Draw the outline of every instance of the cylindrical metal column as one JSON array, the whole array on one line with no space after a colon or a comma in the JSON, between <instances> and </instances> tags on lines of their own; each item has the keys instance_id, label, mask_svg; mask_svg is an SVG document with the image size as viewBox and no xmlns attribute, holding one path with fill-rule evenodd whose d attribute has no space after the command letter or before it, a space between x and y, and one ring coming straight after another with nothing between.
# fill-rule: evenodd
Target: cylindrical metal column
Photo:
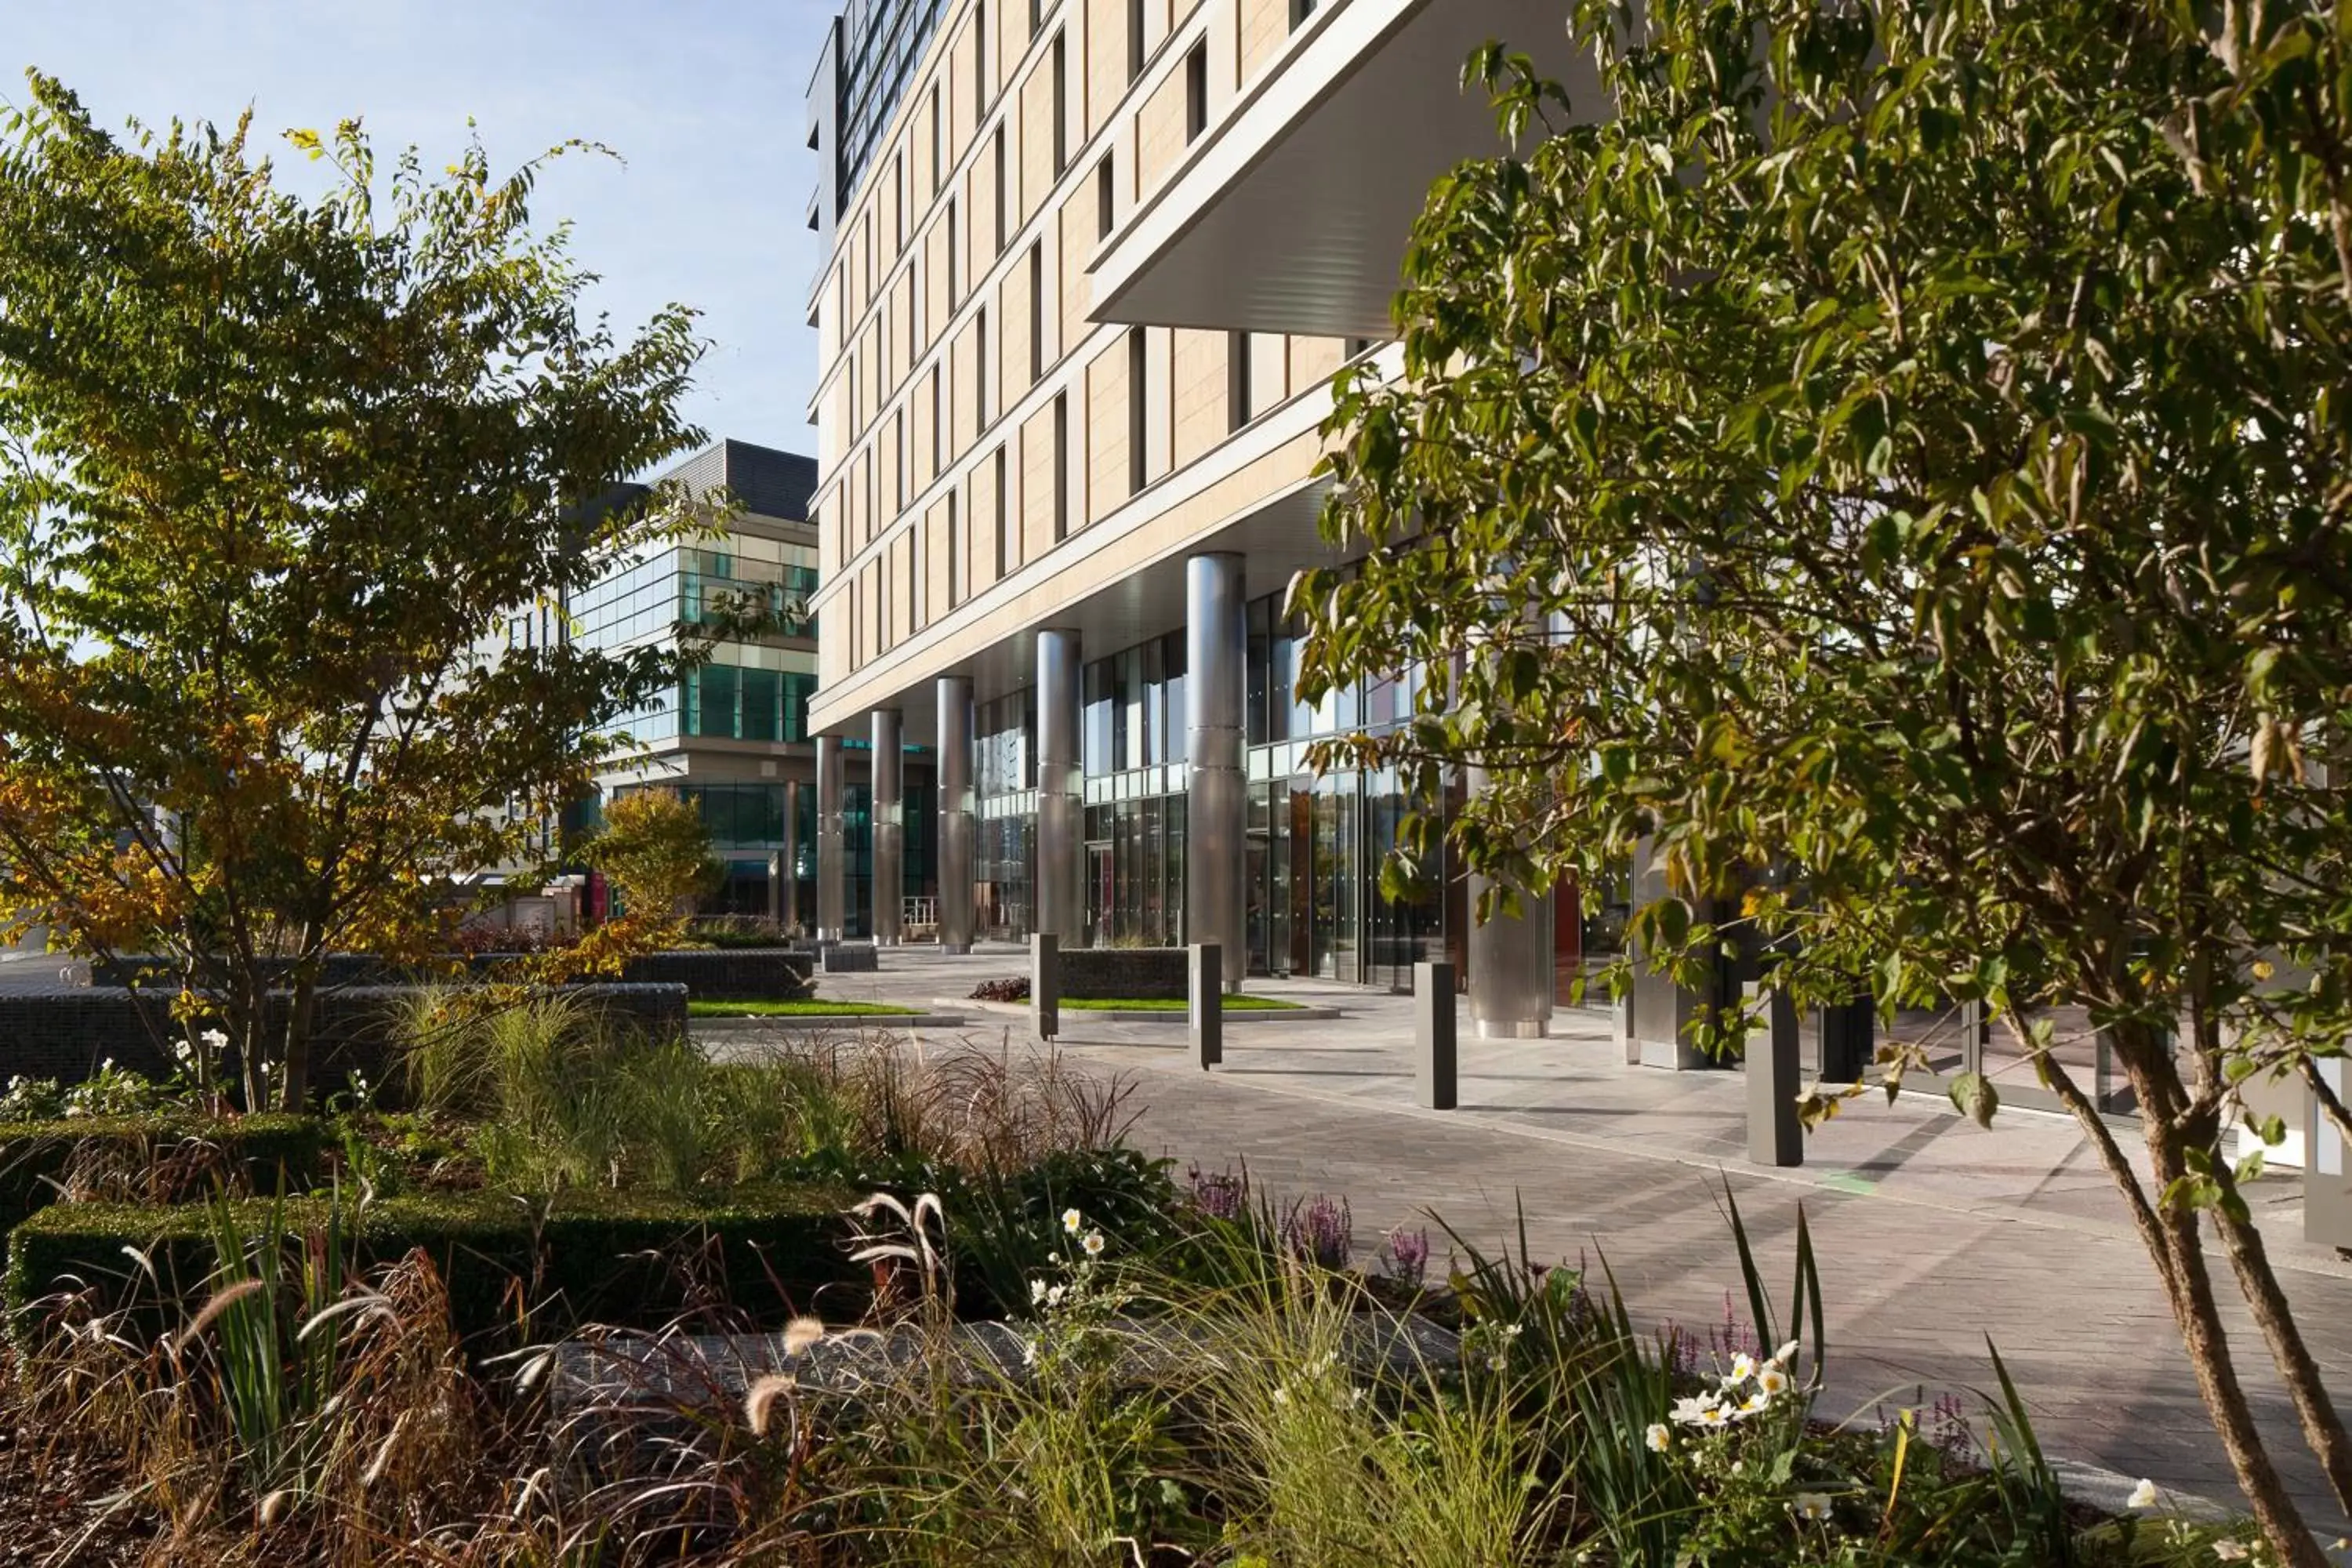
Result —
<instances>
[{"instance_id":1,"label":"cylindrical metal column","mask_svg":"<svg viewBox=\"0 0 2352 1568\"><path fill-rule=\"evenodd\" d=\"M840 941L845 936L845 837L843 815L843 765L840 739L825 734L815 740L817 805L816 871L816 936L819 941Z\"/></svg>"},{"instance_id":2,"label":"cylindrical metal column","mask_svg":"<svg viewBox=\"0 0 2352 1568\"><path fill-rule=\"evenodd\" d=\"M1227 990L1239 990L1248 965L1245 889L1247 797L1244 757L1247 642L1244 558L1232 552L1192 555L1186 562L1187 649L1185 692L1188 747L1185 862L1186 940L1192 944L1215 944L1220 948L1223 981Z\"/></svg>"},{"instance_id":3,"label":"cylindrical metal column","mask_svg":"<svg viewBox=\"0 0 2352 1568\"><path fill-rule=\"evenodd\" d=\"M1552 900L1549 894L1517 889L1519 914L1496 913L1482 924L1476 920L1479 902L1492 884L1487 878L1473 875L1467 884L1471 926L1467 938L1471 1010L1476 1033L1486 1038L1528 1038L1546 1037L1554 1005ZM1486 788L1486 770L1467 767L1465 784L1474 798Z\"/></svg>"},{"instance_id":4,"label":"cylindrical metal column","mask_svg":"<svg viewBox=\"0 0 2352 1568\"><path fill-rule=\"evenodd\" d=\"M788 935L797 931L801 919L799 894L801 847L799 829L800 782L795 779L785 783L782 827L782 883L778 921L781 931Z\"/></svg>"},{"instance_id":5,"label":"cylindrical metal column","mask_svg":"<svg viewBox=\"0 0 2352 1568\"><path fill-rule=\"evenodd\" d=\"M898 945L901 940L903 902L903 762L900 713L895 709L877 709L871 712L872 931L877 945Z\"/></svg>"},{"instance_id":6,"label":"cylindrical metal column","mask_svg":"<svg viewBox=\"0 0 2352 1568\"><path fill-rule=\"evenodd\" d=\"M1045 630L1037 634L1036 752L1037 813L1035 840L1035 931L1058 936L1065 947L1081 946L1086 928L1082 857L1083 827L1081 722L1081 644L1076 631Z\"/></svg>"},{"instance_id":7,"label":"cylindrical metal column","mask_svg":"<svg viewBox=\"0 0 2352 1568\"><path fill-rule=\"evenodd\" d=\"M941 951L950 953L969 953L973 938L973 865L975 798L973 771L974 715L971 683L966 677L941 677L936 682L939 893L937 921Z\"/></svg>"}]
</instances>

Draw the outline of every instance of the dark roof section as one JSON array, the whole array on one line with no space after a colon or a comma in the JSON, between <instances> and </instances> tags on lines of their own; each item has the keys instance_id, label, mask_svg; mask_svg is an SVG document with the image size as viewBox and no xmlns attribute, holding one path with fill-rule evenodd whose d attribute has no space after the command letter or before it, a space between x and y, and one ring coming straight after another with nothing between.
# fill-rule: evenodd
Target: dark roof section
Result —
<instances>
[{"instance_id":1,"label":"dark roof section","mask_svg":"<svg viewBox=\"0 0 2352 1568\"><path fill-rule=\"evenodd\" d=\"M680 480L697 495L724 487L748 512L782 521L807 521L810 503L817 482L817 466L812 458L728 437L687 459L664 477Z\"/></svg>"}]
</instances>

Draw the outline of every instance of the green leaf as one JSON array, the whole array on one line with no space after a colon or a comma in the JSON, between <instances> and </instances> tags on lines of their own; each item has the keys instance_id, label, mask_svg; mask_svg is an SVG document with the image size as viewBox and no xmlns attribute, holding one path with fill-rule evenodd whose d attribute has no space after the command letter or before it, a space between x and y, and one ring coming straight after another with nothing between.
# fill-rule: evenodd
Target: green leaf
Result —
<instances>
[{"instance_id":1,"label":"green leaf","mask_svg":"<svg viewBox=\"0 0 2352 1568\"><path fill-rule=\"evenodd\" d=\"M1975 1121L1979 1127L1990 1128L1999 1105L1999 1094L1996 1086L1981 1073L1970 1071L1957 1075L1950 1082L1948 1092L1952 1103L1959 1112Z\"/></svg>"}]
</instances>

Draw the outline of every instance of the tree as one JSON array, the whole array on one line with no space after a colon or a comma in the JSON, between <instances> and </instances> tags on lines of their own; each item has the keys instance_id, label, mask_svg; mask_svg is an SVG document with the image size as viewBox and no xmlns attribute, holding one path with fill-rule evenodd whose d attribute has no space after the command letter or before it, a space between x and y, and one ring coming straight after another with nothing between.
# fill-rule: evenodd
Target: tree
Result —
<instances>
[{"instance_id":1,"label":"tree","mask_svg":"<svg viewBox=\"0 0 2352 1568\"><path fill-rule=\"evenodd\" d=\"M2223 1145L2240 1081L2340 1056L2352 1026L2352 797L2344 769L2352 675L2345 388L2352 385L2352 53L2334 5L1951 0L1824 7L1801 0L1580 2L1570 31L1599 60L1602 104L1573 104L1496 46L1475 58L1512 148L1441 180L1415 228L1396 306L1402 375L1344 377L1332 419L1327 534L1370 553L1359 570L1303 577L1293 603L1311 619L1300 693L1419 663L1430 677L1409 725L1325 747L1324 762L1395 763L1426 789L1444 765L1485 767L1491 787L1450 822L1410 824L1392 888L1447 834L1460 862L1518 889L1600 880L1642 851L1665 878L1628 927L1650 962L1688 978L1726 949L1777 954L1768 983L1809 1004L1870 994L1883 1012L1981 1002L2084 1129L2152 1258L2237 1478L2282 1562L2320 1562L2254 1424L2216 1300L2215 1239L2336 1496L2352 1508L2352 1447L2284 1298ZM2142 1182L2049 1027L2058 1005L2084 1007L2131 1089L2155 1181ZM1962 1108L1990 1117L1997 1085L1954 1083ZM1717 1016L1704 1032L1729 1049L1745 1021ZM1882 1055L1892 1082L1916 1056L1900 1043Z\"/></svg>"},{"instance_id":2,"label":"tree","mask_svg":"<svg viewBox=\"0 0 2352 1568\"><path fill-rule=\"evenodd\" d=\"M181 1011L216 1016L243 1058L250 1105L277 1065L289 1109L307 1095L309 1031L322 955L336 948L415 957L431 950L450 890L488 868L532 862L552 814L584 792L613 723L672 687L686 650L606 653L511 632L514 617L544 618L619 558L702 525L674 490L631 508L603 505L615 484L700 442L677 408L701 350L688 310L670 306L625 342L579 307L593 276L530 224L527 200L545 158L496 179L478 142L436 179L408 152L384 179L357 123L287 137L335 176L320 199L290 196L248 145L249 121L109 136L58 82L33 74L29 104L0 120L0 906L12 926L44 921L100 955L159 943L184 973Z\"/></svg>"},{"instance_id":3,"label":"tree","mask_svg":"<svg viewBox=\"0 0 2352 1568\"><path fill-rule=\"evenodd\" d=\"M586 846L587 862L603 871L623 897L625 918L645 921L675 942L691 900L712 890L725 873L713 855L710 836L698 810L673 789L648 786L619 795L604 810L604 826Z\"/></svg>"}]
</instances>

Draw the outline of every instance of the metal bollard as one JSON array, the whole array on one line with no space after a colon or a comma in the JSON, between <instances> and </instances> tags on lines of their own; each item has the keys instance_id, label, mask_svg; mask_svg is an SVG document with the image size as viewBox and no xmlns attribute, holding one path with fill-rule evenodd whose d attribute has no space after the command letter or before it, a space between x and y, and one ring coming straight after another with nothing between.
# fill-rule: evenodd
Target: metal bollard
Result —
<instances>
[{"instance_id":1,"label":"metal bollard","mask_svg":"<svg viewBox=\"0 0 2352 1568\"><path fill-rule=\"evenodd\" d=\"M1766 1018L1763 1027L1749 1029L1746 1063L1749 1159L1757 1163L1786 1167L1803 1164L1803 1133L1798 1109L1801 1071L1801 1047L1798 1010L1785 992L1778 989L1765 993Z\"/></svg>"},{"instance_id":2,"label":"metal bollard","mask_svg":"<svg viewBox=\"0 0 2352 1568\"><path fill-rule=\"evenodd\" d=\"M1414 964L1415 1069L1417 1098L1424 1108L1450 1110L1457 1107L1456 997L1453 965L1448 963L1422 963Z\"/></svg>"},{"instance_id":3,"label":"metal bollard","mask_svg":"<svg viewBox=\"0 0 2352 1568\"><path fill-rule=\"evenodd\" d=\"M1032 935L1031 1014L1034 1030L1041 1040L1050 1040L1058 1037L1059 968L1057 934L1040 931Z\"/></svg>"},{"instance_id":4,"label":"metal bollard","mask_svg":"<svg viewBox=\"0 0 2352 1568\"><path fill-rule=\"evenodd\" d=\"M1195 943L1188 950L1189 1026L1196 1061L1204 1071L1222 1062L1222 1009L1223 984L1221 943Z\"/></svg>"}]
</instances>

